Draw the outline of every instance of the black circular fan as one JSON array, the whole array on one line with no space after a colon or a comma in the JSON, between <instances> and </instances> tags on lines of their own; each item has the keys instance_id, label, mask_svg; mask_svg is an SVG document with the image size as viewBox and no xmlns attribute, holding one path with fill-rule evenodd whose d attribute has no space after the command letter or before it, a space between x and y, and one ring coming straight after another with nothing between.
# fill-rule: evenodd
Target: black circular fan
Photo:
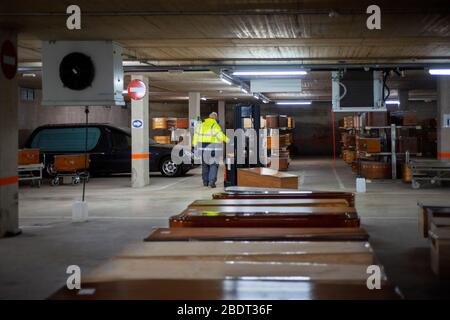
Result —
<instances>
[{"instance_id":1,"label":"black circular fan","mask_svg":"<svg viewBox=\"0 0 450 320\"><path fill-rule=\"evenodd\" d=\"M90 86L94 79L95 74L95 70L94 65L90 57L82 53L77 52L73 52L65 56L60 64L59 70L60 78L65 87L74 90L82 90Z\"/></svg>"}]
</instances>

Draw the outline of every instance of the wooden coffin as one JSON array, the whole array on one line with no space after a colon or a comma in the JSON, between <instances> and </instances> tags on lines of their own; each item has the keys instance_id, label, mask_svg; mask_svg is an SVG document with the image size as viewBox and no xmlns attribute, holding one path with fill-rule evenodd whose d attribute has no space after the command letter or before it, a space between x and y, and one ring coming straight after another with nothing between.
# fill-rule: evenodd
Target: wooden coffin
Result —
<instances>
[{"instance_id":1,"label":"wooden coffin","mask_svg":"<svg viewBox=\"0 0 450 320\"><path fill-rule=\"evenodd\" d=\"M351 164L356 158L356 151L352 150L348 150L346 148L343 152L343 159L347 164Z\"/></svg>"},{"instance_id":2,"label":"wooden coffin","mask_svg":"<svg viewBox=\"0 0 450 320\"><path fill-rule=\"evenodd\" d=\"M343 199L347 201L349 207L354 207L355 203L354 198L354 194L349 192L326 192L322 191L292 190L281 191L275 190L253 190L249 191L228 191L216 193L212 195L213 199Z\"/></svg>"},{"instance_id":3,"label":"wooden coffin","mask_svg":"<svg viewBox=\"0 0 450 320\"><path fill-rule=\"evenodd\" d=\"M282 128L288 128L288 116L286 115L279 115L279 127Z\"/></svg>"},{"instance_id":4,"label":"wooden coffin","mask_svg":"<svg viewBox=\"0 0 450 320\"><path fill-rule=\"evenodd\" d=\"M188 206L189 208L204 207L212 206L241 207L249 206L252 207L266 206L273 207L348 207L347 201L343 199L214 199L212 200L198 200L194 201Z\"/></svg>"},{"instance_id":5,"label":"wooden coffin","mask_svg":"<svg viewBox=\"0 0 450 320\"><path fill-rule=\"evenodd\" d=\"M267 168L251 168L249 169L238 169L237 182L238 180L238 186L254 187L271 188L294 189L298 189L298 176L290 174L280 172Z\"/></svg>"},{"instance_id":6,"label":"wooden coffin","mask_svg":"<svg viewBox=\"0 0 450 320\"><path fill-rule=\"evenodd\" d=\"M350 134L346 132L345 132L341 134L342 141L345 147L351 146L355 146L355 140L356 142L355 135Z\"/></svg>"},{"instance_id":7,"label":"wooden coffin","mask_svg":"<svg viewBox=\"0 0 450 320\"><path fill-rule=\"evenodd\" d=\"M360 175L368 179L389 179L392 177L391 168L391 164L389 163L380 162L376 161L361 161L360 164Z\"/></svg>"},{"instance_id":8,"label":"wooden coffin","mask_svg":"<svg viewBox=\"0 0 450 320\"><path fill-rule=\"evenodd\" d=\"M278 140L271 136L267 136L267 148L270 149L275 149L284 148L290 145L290 139L291 139L289 134L283 134L278 136Z\"/></svg>"},{"instance_id":9,"label":"wooden coffin","mask_svg":"<svg viewBox=\"0 0 450 320\"><path fill-rule=\"evenodd\" d=\"M167 241L367 241L369 236L365 230L361 228L213 228L158 228L151 233L145 240L150 242Z\"/></svg>"},{"instance_id":10,"label":"wooden coffin","mask_svg":"<svg viewBox=\"0 0 450 320\"><path fill-rule=\"evenodd\" d=\"M391 123L402 126L413 126L417 125L417 116L415 111L394 111L390 113L390 115Z\"/></svg>"},{"instance_id":11,"label":"wooden coffin","mask_svg":"<svg viewBox=\"0 0 450 320\"><path fill-rule=\"evenodd\" d=\"M403 163L402 166L402 181L406 183L410 183L412 180L412 173L410 168L407 163Z\"/></svg>"},{"instance_id":12,"label":"wooden coffin","mask_svg":"<svg viewBox=\"0 0 450 320\"><path fill-rule=\"evenodd\" d=\"M268 168L276 170L284 171L288 170L289 166L289 158L287 157L279 157L273 156L268 158ZM278 165L278 169L277 167Z\"/></svg>"},{"instance_id":13,"label":"wooden coffin","mask_svg":"<svg viewBox=\"0 0 450 320\"><path fill-rule=\"evenodd\" d=\"M381 140L378 138L359 138L358 143L359 141L359 150L362 151L369 153L377 153L381 152Z\"/></svg>"},{"instance_id":14,"label":"wooden coffin","mask_svg":"<svg viewBox=\"0 0 450 320\"><path fill-rule=\"evenodd\" d=\"M180 214L169 218L169 226L173 228L182 227L182 228L191 227L225 227L260 228L264 227L275 228L307 228L311 227L316 228L329 227L333 228L350 227L359 227L360 224L358 216L354 208L336 207L230 207L202 207L206 210L199 210L192 208L186 209Z\"/></svg>"},{"instance_id":15,"label":"wooden coffin","mask_svg":"<svg viewBox=\"0 0 450 320\"><path fill-rule=\"evenodd\" d=\"M20 149L22 150L18 150L18 165L22 166L24 165L28 165L39 164L40 162L40 149Z\"/></svg>"},{"instance_id":16,"label":"wooden coffin","mask_svg":"<svg viewBox=\"0 0 450 320\"><path fill-rule=\"evenodd\" d=\"M176 128L177 118L167 118L167 128Z\"/></svg>"},{"instance_id":17,"label":"wooden coffin","mask_svg":"<svg viewBox=\"0 0 450 320\"><path fill-rule=\"evenodd\" d=\"M434 231L429 231L430 244L431 254L431 267L434 273L440 277L445 278L450 278L450 227L442 228L433 227Z\"/></svg>"},{"instance_id":18,"label":"wooden coffin","mask_svg":"<svg viewBox=\"0 0 450 320\"><path fill-rule=\"evenodd\" d=\"M242 242L216 241L188 242L184 241L178 242L142 242L129 246L115 258L123 259L132 258L138 258L152 260L209 261L270 262L301 262L356 265L354 264L370 265L374 263L373 252L368 242L360 241L343 242L339 241L315 242L280 242L264 241L252 242L248 241Z\"/></svg>"},{"instance_id":19,"label":"wooden coffin","mask_svg":"<svg viewBox=\"0 0 450 320\"><path fill-rule=\"evenodd\" d=\"M181 129L188 129L189 127L189 119L187 118L177 118L176 121L176 128Z\"/></svg>"},{"instance_id":20,"label":"wooden coffin","mask_svg":"<svg viewBox=\"0 0 450 320\"><path fill-rule=\"evenodd\" d=\"M266 115L266 128L279 128L279 115Z\"/></svg>"},{"instance_id":21,"label":"wooden coffin","mask_svg":"<svg viewBox=\"0 0 450 320\"><path fill-rule=\"evenodd\" d=\"M294 128L294 121L293 117L289 116L288 117L288 128Z\"/></svg>"},{"instance_id":22,"label":"wooden coffin","mask_svg":"<svg viewBox=\"0 0 450 320\"><path fill-rule=\"evenodd\" d=\"M97 282L123 280L154 279L214 279L219 280L228 278L245 277L257 278L262 277L306 277L314 281L348 281L358 283L366 282L367 278L366 272L368 265L361 264L303 263L264 261L259 262L249 261L226 261L186 259L144 259L140 257L128 258L116 258L84 277L84 281L91 282Z\"/></svg>"},{"instance_id":23,"label":"wooden coffin","mask_svg":"<svg viewBox=\"0 0 450 320\"><path fill-rule=\"evenodd\" d=\"M154 135L153 140L156 142L160 144L170 144L171 142L171 137L170 135L166 135L164 136L155 136Z\"/></svg>"},{"instance_id":24,"label":"wooden coffin","mask_svg":"<svg viewBox=\"0 0 450 320\"><path fill-rule=\"evenodd\" d=\"M89 168L89 155L79 154L72 154L68 155L55 155L54 160L53 167L55 171L59 173L68 172L72 172L81 171Z\"/></svg>"},{"instance_id":25,"label":"wooden coffin","mask_svg":"<svg viewBox=\"0 0 450 320\"><path fill-rule=\"evenodd\" d=\"M418 142L417 137L402 137L402 136L397 139L397 148L398 152L402 153L406 153L407 151L411 153L418 153Z\"/></svg>"},{"instance_id":26,"label":"wooden coffin","mask_svg":"<svg viewBox=\"0 0 450 320\"><path fill-rule=\"evenodd\" d=\"M362 115L362 119L361 122L363 126L376 127L388 126L388 112L367 112Z\"/></svg>"},{"instance_id":27,"label":"wooden coffin","mask_svg":"<svg viewBox=\"0 0 450 320\"><path fill-rule=\"evenodd\" d=\"M422 237L427 238L432 223L438 227L443 227L450 226L450 206L426 205L427 204L418 203L419 209L418 221L419 225L419 232L424 236Z\"/></svg>"},{"instance_id":28,"label":"wooden coffin","mask_svg":"<svg viewBox=\"0 0 450 320\"><path fill-rule=\"evenodd\" d=\"M153 118L152 121L152 128L155 129L166 129L168 128L167 123L168 118L164 118L166 117L162 118Z\"/></svg>"},{"instance_id":29,"label":"wooden coffin","mask_svg":"<svg viewBox=\"0 0 450 320\"><path fill-rule=\"evenodd\" d=\"M149 280L128 280L101 282L89 282L83 281L83 287L79 290L69 290L66 285L48 298L52 300L291 300L367 300L372 299L376 300L397 299L401 298L396 288L388 283L383 282L380 290L368 290L365 284L302 281L272 280L263 279L259 280L194 280L178 279L174 280L164 279L151 279Z\"/></svg>"}]
</instances>

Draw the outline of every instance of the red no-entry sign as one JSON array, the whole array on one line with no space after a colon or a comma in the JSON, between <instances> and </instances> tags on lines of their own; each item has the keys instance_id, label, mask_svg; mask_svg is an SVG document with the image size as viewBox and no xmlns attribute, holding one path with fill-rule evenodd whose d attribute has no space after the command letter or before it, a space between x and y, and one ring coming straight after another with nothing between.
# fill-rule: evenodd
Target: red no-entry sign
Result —
<instances>
[{"instance_id":1,"label":"red no-entry sign","mask_svg":"<svg viewBox=\"0 0 450 320\"><path fill-rule=\"evenodd\" d=\"M137 79L133 79L129 84L127 90L128 88L128 94L131 99L136 100L141 100L145 97L147 89L145 83L142 81Z\"/></svg>"},{"instance_id":2,"label":"red no-entry sign","mask_svg":"<svg viewBox=\"0 0 450 320\"><path fill-rule=\"evenodd\" d=\"M8 40L4 41L1 47L1 52L0 56L1 62L1 68L3 72L3 73L7 79L12 79L16 76L18 62L16 49L12 42Z\"/></svg>"}]
</instances>

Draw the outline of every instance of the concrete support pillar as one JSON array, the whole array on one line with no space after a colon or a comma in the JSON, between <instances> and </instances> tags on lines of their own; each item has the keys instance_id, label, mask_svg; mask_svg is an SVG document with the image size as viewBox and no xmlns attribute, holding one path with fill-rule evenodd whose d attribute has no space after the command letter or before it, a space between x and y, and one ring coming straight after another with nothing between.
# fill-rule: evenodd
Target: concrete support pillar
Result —
<instances>
[{"instance_id":1,"label":"concrete support pillar","mask_svg":"<svg viewBox=\"0 0 450 320\"><path fill-rule=\"evenodd\" d=\"M189 92L189 114L190 124L190 128L193 128L193 125L192 120L197 120L197 119L200 115L200 101L201 97L199 92Z\"/></svg>"},{"instance_id":2,"label":"concrete support pillar","mask_svg":"<svg viewBox=\"0 0 450 320\"><path fill-rule=\"evenodd\" d=\"M450 162L450 76L441 76L437 78L437 112L438 116L437 123L437 146L438 158Z\"/></svg>"},{"instance_id":3,"label":"concrete support pillar","mask_svg":"<svg viewBox=\"0 0 450 320\"><path fill-rule=\"evenodd\" d=\"M221 100L219 101L218 102L218 118L220 122L220 125L223 131L225 132L226 129L225 124L226 119L225 106L225 101Z\"/></svg>"},{"instance_id":4,"label":"concrete support pillar","mask_svg":"<svg viewBox=\"0 0 450 320\"><path fill-rule=\"evenodd\" d=\"M409 110L409 90L401 89L398 92L398 96L400 104L400 109L403 110Z\"/></svg>"},{"instance_id":5,"label":"concrete support pillar","mask_svg":"<svg viewBox=\"0 0 450 320\"><path fill-rule=\"evenodd\" d=\"M17 162L18 140L18 89L17 76L9 80L5 75L3 68L0 68L0 237L7 235L13 235L19 233L18 210L18 185ZM12 31L4 30L0 29L0 49L6 40L11 42L17 54L17 34ZM14 66L17 59L13 54L6 57L0 57L9 67Z\"/></svg>"},{"instance_id":6,"label":"concrete support pillar","mask_svg":"<svg viewBox=\"0 0 450 320\"><path fill-rule=\"evenodd\" d=\"M132 100L131 104L132 132L132 188L142 188L150 184L149 159L149 142L150 122L149 115L148 78L140 75L132 75L132 80L137 79L142 81L145 83L147 90L147 95L141 100ZM140 120L143 125L134 125L134 123L139 123Z\"/></svg>"}]
</instances>

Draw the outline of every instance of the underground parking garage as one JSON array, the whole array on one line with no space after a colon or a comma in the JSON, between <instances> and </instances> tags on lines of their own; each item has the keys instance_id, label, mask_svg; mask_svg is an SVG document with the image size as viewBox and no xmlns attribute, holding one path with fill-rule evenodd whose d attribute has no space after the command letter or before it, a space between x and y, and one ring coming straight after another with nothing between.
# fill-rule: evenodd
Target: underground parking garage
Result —
<instances>
[{"instance_id":1,"label":"underground parking garage","mask_svg":"<svg viewBox=\"0 0 450 320\"><path fill-rule=\"evenodd\" d=\"M450 183L450 13L447 1L381 1L376 5L359 1L201 1L135 1L126 5L116 0L65 3L17 1L0 5L0 299L101 300L250 300L261 306L263 300L290 300L357 300L448 299L450 295ZM272 310L259 308L261 317ZM179 312L189 313L189 304Z\"/></svg>"}]
</instances>

